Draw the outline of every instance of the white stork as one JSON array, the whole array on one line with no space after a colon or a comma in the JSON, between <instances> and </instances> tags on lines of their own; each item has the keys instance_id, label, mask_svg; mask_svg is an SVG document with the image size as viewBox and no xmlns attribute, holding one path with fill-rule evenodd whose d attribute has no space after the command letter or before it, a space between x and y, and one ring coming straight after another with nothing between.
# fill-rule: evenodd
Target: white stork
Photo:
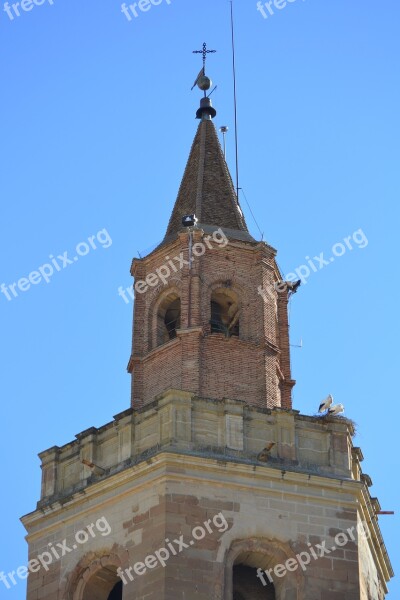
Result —
<instances>
[{"instance_id":1,"label":"white stork","mask_svg":"<svg viewBox=\"0 0 400 600\"><path fill-rule=\"evenodd\" d=\"M331 394L329 394L325 400L320 404L318 413L321 413L325 411L331 406L333 402L333 398Z\"/></svg>"},{"instance_id":2,"label":"white stork","mask_svg":"<svg viewBox=\"0 0 400 600\"><path fill-rule=\"evenodd\" d=\"M329 408L328 413L329 415L334 416L344 412L344 407L342 404L338 404Z\"/></svg>"}]
</instances>

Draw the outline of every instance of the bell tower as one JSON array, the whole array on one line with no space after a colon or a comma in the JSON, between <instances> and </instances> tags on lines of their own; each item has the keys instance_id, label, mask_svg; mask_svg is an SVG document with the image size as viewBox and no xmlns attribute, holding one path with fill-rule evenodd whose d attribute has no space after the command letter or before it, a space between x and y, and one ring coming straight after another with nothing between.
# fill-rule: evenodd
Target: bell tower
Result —
<instances>
[{"instance_id":1,"label":"bell tower","mask_svg":"<svg viewBox=\"0 0 400 600\"><path fill-rule=\"evenodd\" d=\"M294 384L290 372L287 309L288 290L285 285L278 293L281 276L275 260L276 251L266 243L257 241L249 234L220 145L212 118L216 111L212 108L210 99L205 97L197 114L200 120L174 208L162 243L147 257L133 260L131 273L135 278L135 303L132 353L128 368L132 376L132 407L137 408L147 405L168 388L176 388L203 397L240 399L249 405L264 408L291 408L291 389ZM197 220L192 228L183 226L182 219L193 214Z\"/></svg>"},{"instance_id":2,"label":"bell tower","mask_svg":"<svg viewBox=\"0 0 400 600\"><path fill-rule=\"evenodd\" d=\"M213 123L216 111L206 93L212 85L204 70L207 50L203 45L203 68L195 82L204 93L196 117L200 120L164 239L148 256L132 261L135 293L132 348L128 369L132 379L131 406L103 426L82 431L68 444L41 452L42 486L36 509L22 519L28 535L27 600L384 600L393 570L378 526L379 501L370 495L371 478L362 471L362 451L353 445L354 425L344 417L311 417L293 409L287 305L299 282L282 282L274 248L250 236Z\"/></svg>"}]
</instances>

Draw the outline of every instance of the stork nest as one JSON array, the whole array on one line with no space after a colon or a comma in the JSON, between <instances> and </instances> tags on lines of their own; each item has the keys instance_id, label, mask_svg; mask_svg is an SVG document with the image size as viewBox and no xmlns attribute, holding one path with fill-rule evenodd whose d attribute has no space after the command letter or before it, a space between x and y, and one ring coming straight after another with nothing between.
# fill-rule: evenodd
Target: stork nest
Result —
<instances>
[{"instance_id":1,"label":"stork nest","mask_svg":"<svg viewBox=\"0 0 400 600\"><path fill-rule=\"evenodd\" d=\"M337 415L333 416L328 413L322 414L318 414L314 415L315 418L323 422L328 423L341 422L345 423L349 427L351 436L353 438L357 435L357 423L351 419L342 415Z\"/></svg>"}]
</instances>

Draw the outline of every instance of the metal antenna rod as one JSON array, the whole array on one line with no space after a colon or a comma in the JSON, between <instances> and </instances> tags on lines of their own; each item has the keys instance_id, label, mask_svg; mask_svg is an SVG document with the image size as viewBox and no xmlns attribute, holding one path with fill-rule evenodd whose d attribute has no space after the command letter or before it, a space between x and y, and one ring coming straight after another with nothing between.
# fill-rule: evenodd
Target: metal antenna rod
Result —
<instances>
[{"instance_id":1,"label":"metal antenna rod","mask_svg":"<svg viewBox=\"0 0 400 600\"><path fill-rule=\"evenodd\" d=\"M237 107L236 84L236 72L235 49L234 22L233 7L233 0L230 0L231 8L231 22L232 44L232 51L233 73L234 95L234 111L235 133L235 144L236 166L236 186L237 200L239 204L239 176L238 153L238 144L237 121Z\"/></svg>"}]
</instances>

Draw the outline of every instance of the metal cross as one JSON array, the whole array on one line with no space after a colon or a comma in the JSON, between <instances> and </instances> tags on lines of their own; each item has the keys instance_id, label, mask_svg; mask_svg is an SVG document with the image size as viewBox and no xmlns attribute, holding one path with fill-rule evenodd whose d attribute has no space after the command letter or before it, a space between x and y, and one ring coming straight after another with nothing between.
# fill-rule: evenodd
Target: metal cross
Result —
<instances>
[{"instance_id":1,"label":"metal cross","mask_svg":"<svg viewBox=\"0 0 400 600\"><path fill-rule=\"evenodd\" d=\"M214 50L208 50L206 44L207 43L203 43L203 49L199 51L193 51L193 53L202 54L203 58L203 71L205 74L205 68L206 58L208 53L215 53L218 51Z\"/></svg>"}]
</instances>

